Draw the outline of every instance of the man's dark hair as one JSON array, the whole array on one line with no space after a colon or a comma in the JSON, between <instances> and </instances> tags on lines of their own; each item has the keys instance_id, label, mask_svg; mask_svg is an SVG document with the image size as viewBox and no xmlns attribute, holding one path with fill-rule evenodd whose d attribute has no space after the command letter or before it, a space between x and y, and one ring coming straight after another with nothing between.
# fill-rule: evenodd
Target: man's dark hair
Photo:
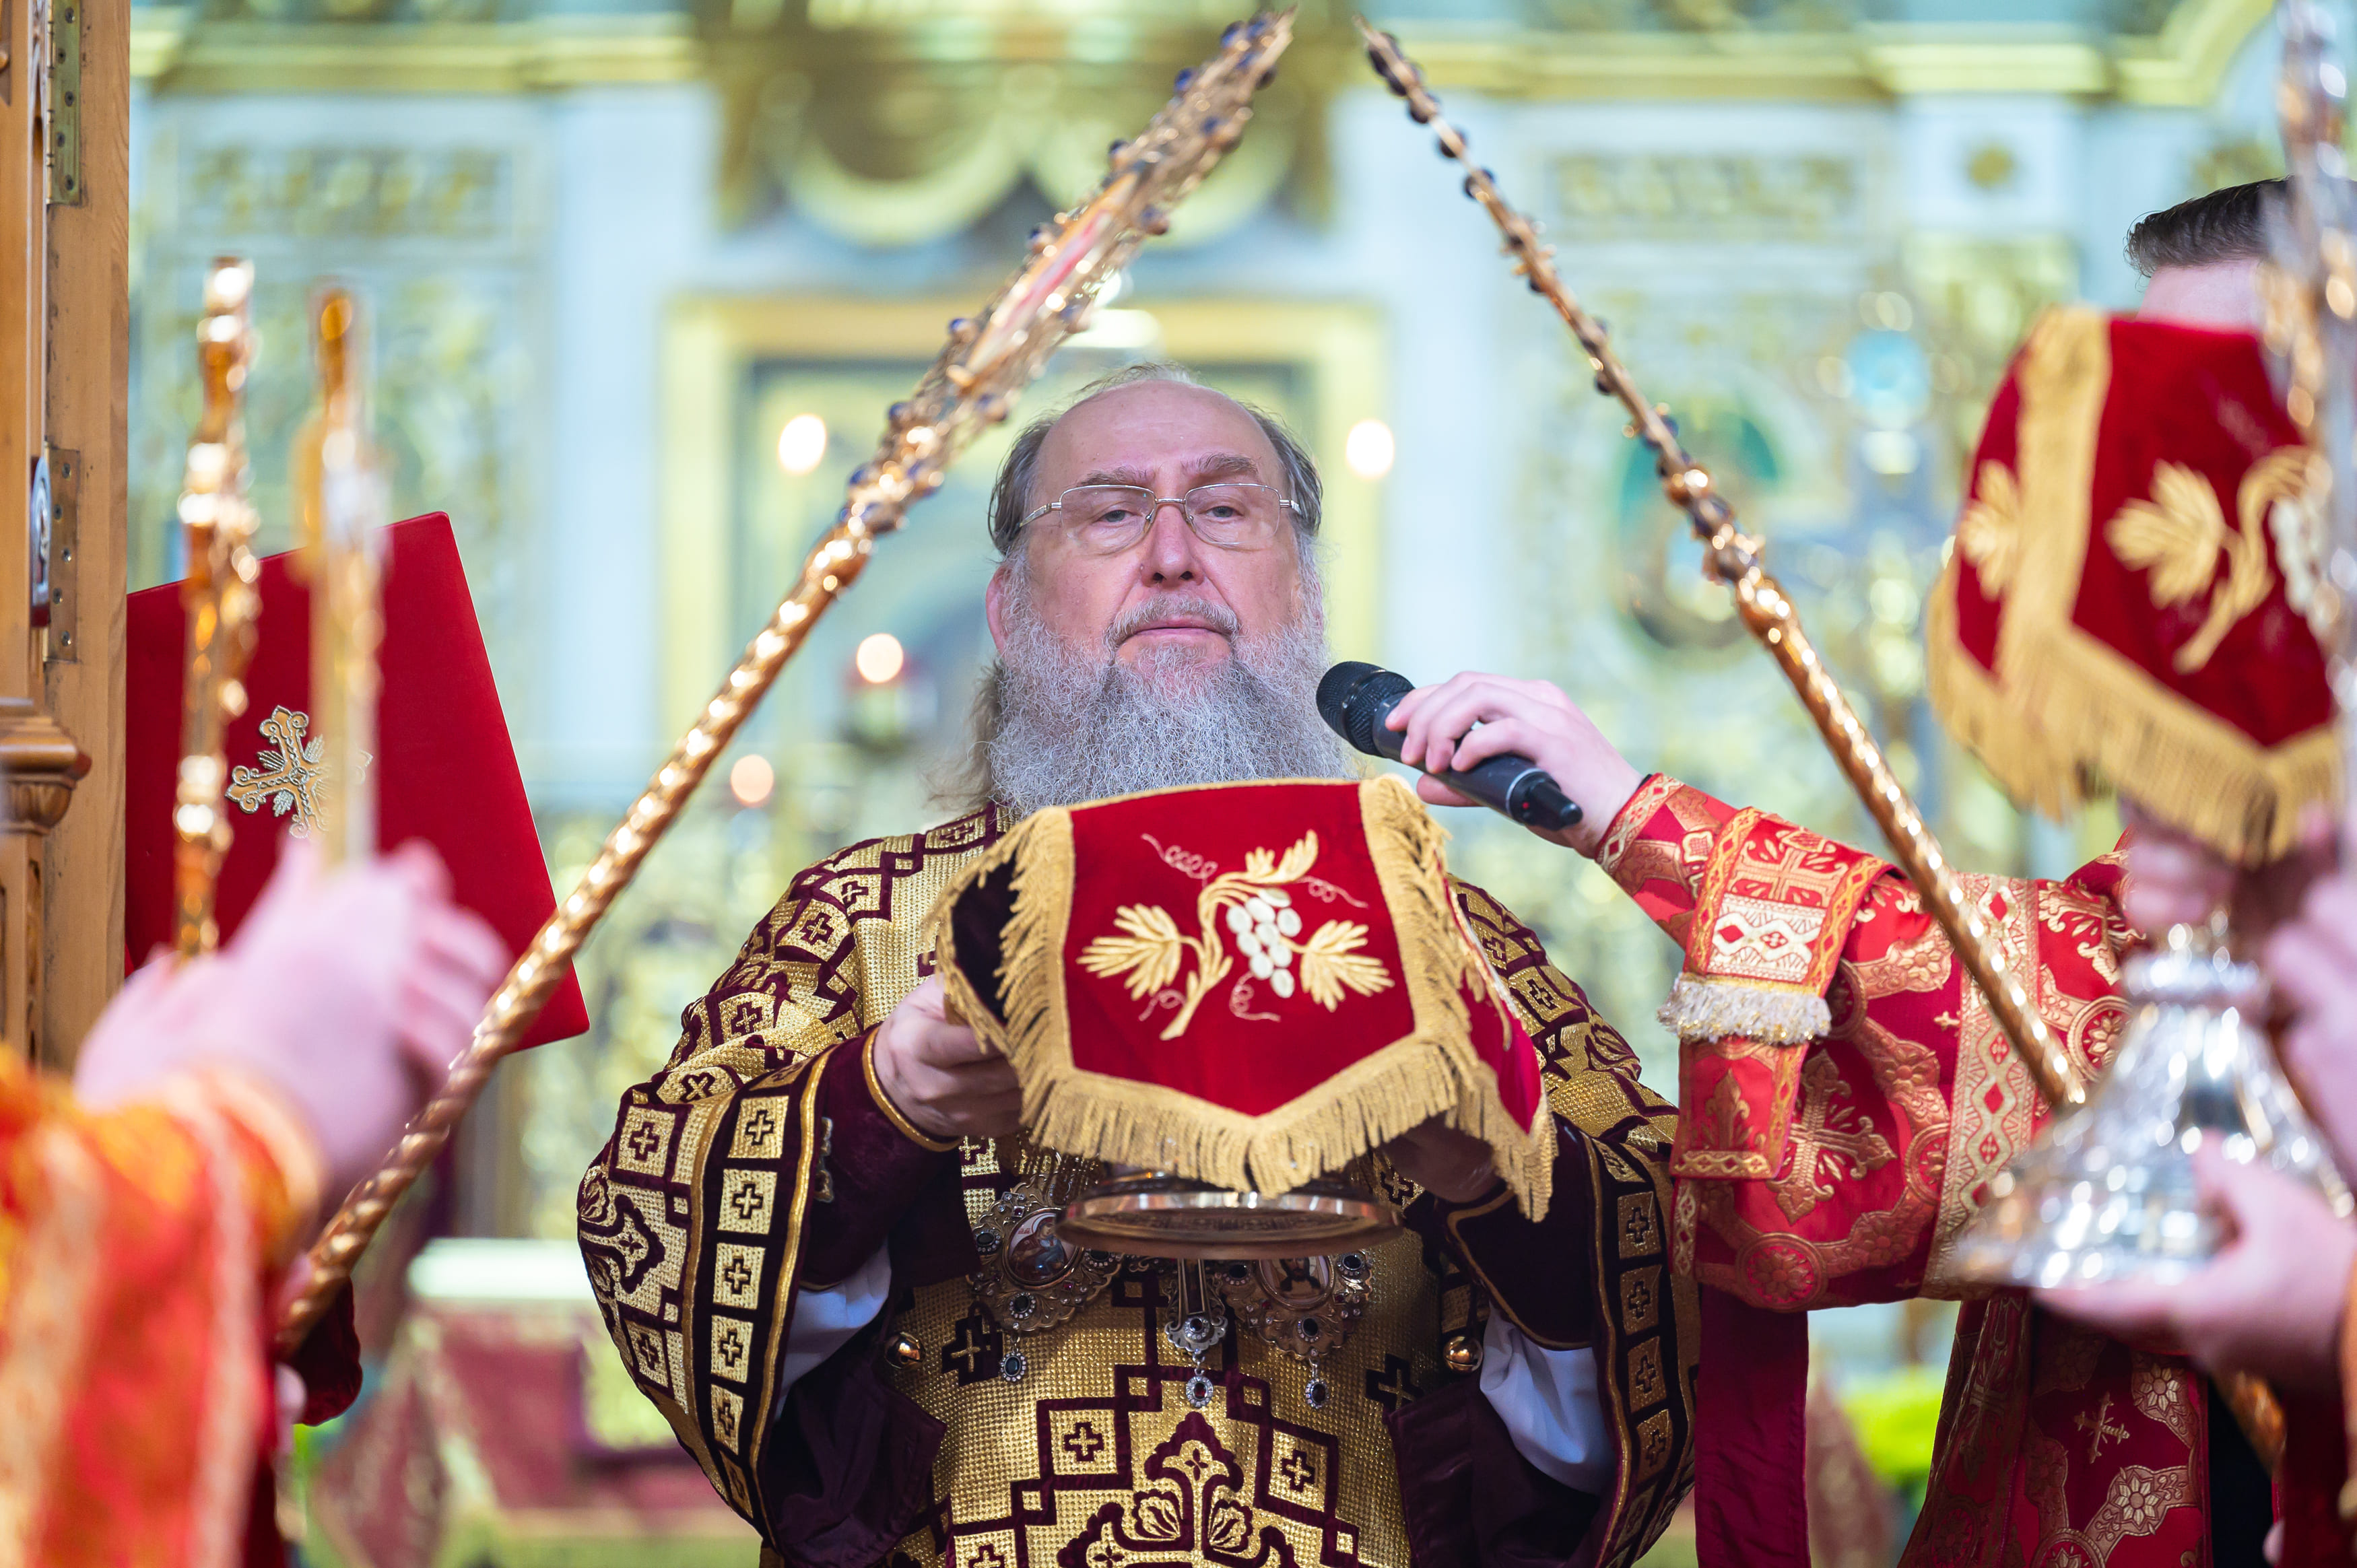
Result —
<instances>
[{"instance_id":1,"label":"man's dark hair","mask_svg":"<svg viewBox=\"0 0 2357 1568\"><path fill-rule=\"evenodd\" d=\"M1141 381L1157 381L1200 385L1183 367L1166 361L1146 361L1126 366L1087 384L1063 410L1039 417L1018 434L999 470L991 493L988 520L991 541L1003 557L1011 554L1027 514L1036 503L1031 499L1040 450L1049 432L1063 413L1103 392ZM1322 516L1322 485L1314 460L1301 442L1274 414L1232 399L1254 420L1275 451L1284 474L1276 486L1295 502L1293 520L1302 542L1305 562L1309 558L1308 543L1317 534Z\"/></svg>"},{"instance_id":2,"label":"man's dark hair","mask_svg":"<svg viewBox=\"0 0 2357 1568\"><path fill-rule=\"evenodd\" d=\"M2128 232L2126 248L2126 260L2147 279L2162 268L2206 265L2224 262L2265 259L2269 253L2268 216L2273 205L2283 199L2287 182L2277 177L2220 188L2144 217Z\"/></svg>"}]
</instances>

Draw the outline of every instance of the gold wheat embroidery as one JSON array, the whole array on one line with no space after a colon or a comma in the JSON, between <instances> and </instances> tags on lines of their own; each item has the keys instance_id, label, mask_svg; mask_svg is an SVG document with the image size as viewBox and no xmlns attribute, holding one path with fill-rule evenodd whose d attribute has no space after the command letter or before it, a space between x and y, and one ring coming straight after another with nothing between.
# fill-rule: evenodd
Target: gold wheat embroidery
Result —
<instances>
[{"instance_id":1,"label":"gold wheat embroidery","mask_svg":"<svg viewBox=\"0 0 2357 1568\"><path fill-rule=\"evenodd\" d=\"M1250 851L1243 869L1210 877L1197 897L1198 935L1186 935L1169 912L1157 906L1127 905L1115 910L1116 935L1098 936L1079 956L1082 967L1098 975L1121 979L1133 1000L1160 995L1174 984L1190 957L1194 962L1179 992L1178 1012L1159 1038L1172 1040L1185 1032L1204 997L1234 970L1240 954L1253 979L1264 983L1282 1001L1299 992L1331 1012L1348 993L1372 994L1394 984L1382 961L1364 951L1370 928L1355 921L1327 921L1303 940L1304 922L1286 888L1306 880L1318 854L1318 836L1311 831L1279 856L1265 848ZM1230 954L1222 932L1234 939L1239 954Z\"/></svg>"},{"instance_id":2,"label":"gold wheat embroidery","mask_svg":"<svg viewBox=\"0 0 2357 1568\"><path fill-rule=\"evenodd\" d=\"M1980 465L1975 496L1958 524L1957 546L1974 570L1984 591L1992 596L2003 593L2012 577L2020 545L2021 521L2018 485L2012 471L1993 459Z\"/></svg>"},{"instance_id":3,"label":"gold wheat embroidery","mask_svg":"<svg viewBox=\"0 0 2357 1568\"><path fill-rule=\"evenodd\" d=\"M2191 602L2212 585L2222 552L2226 559L2227 575L2211 593L2205 618L2172 660L2179 672L2193 673L2206 665L2229 630L2261 604L2275 583L2267 550L2268 515L2278 501L2298 498L2305 487L2309 455L2303 447L2282 447L2270 453L2248 471L2238 488L2236 526L2230 530L2216 491L2208 479L2186 465L2165 461L2156 465L2151 500L2131 501L2113 519L2106 531L2111 546L2126 564L2147 570L2150 602L2161 608Z\"/></svg>"}]
</instances>

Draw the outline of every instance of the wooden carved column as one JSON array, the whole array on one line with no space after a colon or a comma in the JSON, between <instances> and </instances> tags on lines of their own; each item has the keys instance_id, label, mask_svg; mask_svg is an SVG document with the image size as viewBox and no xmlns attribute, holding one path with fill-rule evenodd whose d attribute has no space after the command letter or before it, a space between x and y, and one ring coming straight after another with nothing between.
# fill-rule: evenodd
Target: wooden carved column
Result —
<instances>
[{"instance_id":1,"label":"wooden carved column","mask_svg":"<svg viewBox=\"0 0 2357 1568\"><path fill-rule=\"evenodd\" d=\"M129 9L122 0L0 0L0 1046L61 1067L121 978L124 441L127 351L127 131Z\"/></svg>"}]
</instances>

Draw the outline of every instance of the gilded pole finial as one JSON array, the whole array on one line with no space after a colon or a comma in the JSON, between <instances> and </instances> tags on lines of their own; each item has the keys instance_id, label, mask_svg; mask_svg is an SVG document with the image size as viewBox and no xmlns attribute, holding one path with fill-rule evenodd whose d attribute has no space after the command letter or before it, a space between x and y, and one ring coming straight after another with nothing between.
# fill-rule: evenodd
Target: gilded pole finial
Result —
<instances>
[{"instance_id":1,"label":"gilded pole finial","mask_svg":"<svg viewBox=\"0 0 2357 1568\"><path fill-rule=\"evenodd\" d=\"M328 864L364 859L376 849L375 790L367 770L373 752L382 635L380 531L391 519L381 456L371 439L367 415L365 342L360 301L345 285L328 284L314 292L309 315L319 384L317 406L295 442L293 464L303 571L310 585L312 615L311 719L320 754L312 775L313 832Z\"/></svg>"},{"instance_id":2,"label":"gilded pole finial","mask_svg":"<svg viewBox=\"0 0 2357 1568\"><path fill-rule=\"evenodd\" d=\"M253 353L250 309L254 274L250 261L217 258L206 273L196 344L203 407L187 455L179 510L188 564L181 595L187 621L181 757L177 771L175 810L175 947L184 959L210 951L219 941L214 893L231 832L224 810L226 725L245 710L244 674L259 608L258 567L250 548L256 520L247 496L248 467L242 423L242 396Z\"/></svg>"}]
</instances>

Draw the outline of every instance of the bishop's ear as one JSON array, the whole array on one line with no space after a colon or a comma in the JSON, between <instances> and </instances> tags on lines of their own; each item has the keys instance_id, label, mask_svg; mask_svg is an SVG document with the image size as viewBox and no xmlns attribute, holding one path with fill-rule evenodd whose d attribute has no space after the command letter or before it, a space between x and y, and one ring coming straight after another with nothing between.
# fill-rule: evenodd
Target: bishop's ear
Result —
<instances>
[{"instance_id":1,"label":"bishop's ear","mask_svg":"<svg viewBox=\"0 0 2357 1568\"><path fill-rule=\"evenodd\" d=\"M1014 557L1000 562L988 582L985 592L985 612L988 628L996 649L1003 660L1006 642L1006 599L1010 590L1009 575L1014 566ZM1023 548L1022 542L1018 540L1017 549Z\"/></svg>"}]
</instances>

